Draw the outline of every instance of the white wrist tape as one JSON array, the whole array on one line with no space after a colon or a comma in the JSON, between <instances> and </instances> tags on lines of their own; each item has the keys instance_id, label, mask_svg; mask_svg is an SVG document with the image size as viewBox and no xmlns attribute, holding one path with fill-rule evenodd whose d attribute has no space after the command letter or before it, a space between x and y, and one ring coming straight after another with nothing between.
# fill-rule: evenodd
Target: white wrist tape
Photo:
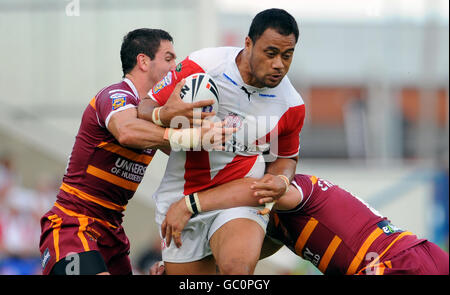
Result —
<instances>
[{"instance_id":1,"label":"white wrist tape","mask_svg":"<svg viewBox=\"0 0 450 295\"><path fill-rule=\"evenodd\" d=\"M160 112L162 107L157 107L153 109L152 115L152 119L154 123L160 126L163 126L163 124L160 118Z\"/></svg>"},{"instance_id":2,"label":"white wrist tape","mask_svg":"<svg viewBox=\"0 0 450 295\"><path fill-rule=\"evenodd\" d=\"M185 197L185 202L187 207L190 213L191 212L193 215L194 213L194 212L192 208L192 205L191 204L189 195L188 195L186 196Z\"/></svg>"},{"instance_id":3,"label":"white wrist tape","mask_svg":"<svg viewBox=\"0 0 450 295\"><path fill-rule=\"evenodd\" d=\"M167 128L165 132L165 136L169 142L172 149L177 151L180 150L188 150L198 148L201 143L201 137L200 130L197 128L175 129L171 128Z\"/></svg>"},{"instance_id":4,"label":"white wrist tape","mask_svg":"<svg viewBox=\"0 0 450 295\"><path fill-rule=\"evenodd\" d=\"M286 187L284 194L288 192L289 191L290 181L288 177L284 175L277 175L282 178L285 183Z\"/></svg>"}]
</instances>

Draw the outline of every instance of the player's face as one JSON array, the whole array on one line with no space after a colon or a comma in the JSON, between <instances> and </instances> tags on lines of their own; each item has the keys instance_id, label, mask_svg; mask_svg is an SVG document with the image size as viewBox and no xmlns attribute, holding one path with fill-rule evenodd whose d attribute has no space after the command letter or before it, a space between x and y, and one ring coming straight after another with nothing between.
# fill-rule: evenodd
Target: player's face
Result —
<instances>
[{"instance_id":1,"label":"player's face","mask_svg":"<svg viewBox=\"0 0 450 295\"><path fill-rule=\"evenodd\" d=\"M294 34L286 36L279 34L276 30L269 28L258 38L254 44L248 36L246 40L246 46L250 53L249 63L252 77L250 85L261 88L264 87L276 87L287 73L291 64L296 43Z\"/></svg>"},{"instance_id":2,"label":"player's face","mask_svg":"<svg viewBox=\"0 0 450 295\"><path fill-rule=\"evenodd\" d=\"M150 78L153 82L155 84L162 79L163 79L166 74L170 71L175 69L176 65L175 61L176 59L176 55L173 46L172 42L166 40L162 40L159 48L155 55L155 58L152 60L150 60Z\"/></svg>"}]
</instances>

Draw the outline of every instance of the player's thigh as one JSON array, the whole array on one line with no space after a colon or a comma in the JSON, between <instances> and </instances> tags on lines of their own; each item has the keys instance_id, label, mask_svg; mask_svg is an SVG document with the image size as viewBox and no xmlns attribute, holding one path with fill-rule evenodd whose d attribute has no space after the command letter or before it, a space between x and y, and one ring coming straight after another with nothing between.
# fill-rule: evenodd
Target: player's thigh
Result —
<instances>
[{"instance_id":1,"label":"player's thigh","mask_svg":"<svg viewBox=\"0 0 450 295\"><path fill-rule=\"evenodd\" d=\"M216 266L214 257L211 255L200 260L191 262L182 263L164 262L165 267L165 271L167 275L201 275L216 274Z\"/></svg>"},{"instance_id":2,"label":"player's thigh","mask_svg":"<svg viewBox=\"0 0 450 295\"><path fill-rule=\"evenodd\" d=\"M173 241L168 246L165 237L162 237L163 241L162 246L162 259L164 262L167 275L168 274L216 274L215 262L209 245L208 238L209 229L217 214L213 212L206 212L200 214L189 221L181 233L181 239L182 245L179 249Z\"/></svg>"},{"instance_id":3,"label":"player's thigh","mask_svg":"<svg viewBox=\"0 0 450 295\"><path fill-rule=\"evenodd\" d=\"M245 267L239 271L253 273L255 267L259 257L265 232L259 224L253 220L245 218L237 218L227 222L214 232L210 240L210 245L218 266L222 273L227 269L233 272L230 268Z\"/></svg>"}]
</instances>

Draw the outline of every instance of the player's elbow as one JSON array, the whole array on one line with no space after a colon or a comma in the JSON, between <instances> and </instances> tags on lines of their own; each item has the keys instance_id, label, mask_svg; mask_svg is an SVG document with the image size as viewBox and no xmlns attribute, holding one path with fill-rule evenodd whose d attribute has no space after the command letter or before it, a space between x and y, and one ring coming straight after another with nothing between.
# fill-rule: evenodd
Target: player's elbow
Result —
<instances>
[{"instance_id":1,"label":"player's elbow","mask_svg":"<svg viewBox=\"0 0 450 295\"><path fill-rule=\"evenodd\" d=\"M121 134L116 138L120 145L125 146L129 146L132 142L132 137L127 134Z\"/></svg>"},{"instance_id":2,"label":"player's elbow","mask_svg":"<svg viewBox=\"0 0 450 295\"><path fill-rule=\"evenodd\" d=\"M117 131L116 139L119 143L119 144L123 146L130 147L134 146L136 141L136 137L134 136L134 132L127 126L126 125L118 128L118 133Z\"/></svg>"}]
</instances>

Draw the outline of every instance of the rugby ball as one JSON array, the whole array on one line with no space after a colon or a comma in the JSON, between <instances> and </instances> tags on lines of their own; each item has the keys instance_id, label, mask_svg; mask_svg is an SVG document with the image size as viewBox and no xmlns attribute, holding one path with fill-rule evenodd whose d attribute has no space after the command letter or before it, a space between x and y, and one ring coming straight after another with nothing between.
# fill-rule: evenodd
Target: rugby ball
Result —
<instances>
[{"instance_id":1,"label":"rugby ball","mask_svg":"<svg viewBox=\"0 0 450 295\"><path fill-rule=\"evenodd\" d=\"M185 78L185 84L182 88L180 94L183 101L190 103L204 100L213 99L214 103L210 106L203 107L202 110L204 112L210 112L214 111L218 114L219 98L219 94L217 86L215 82L211 76L205 73L196 73ZM200 108L197 109L200 110Z\"/></svg>"}]
</instances>

